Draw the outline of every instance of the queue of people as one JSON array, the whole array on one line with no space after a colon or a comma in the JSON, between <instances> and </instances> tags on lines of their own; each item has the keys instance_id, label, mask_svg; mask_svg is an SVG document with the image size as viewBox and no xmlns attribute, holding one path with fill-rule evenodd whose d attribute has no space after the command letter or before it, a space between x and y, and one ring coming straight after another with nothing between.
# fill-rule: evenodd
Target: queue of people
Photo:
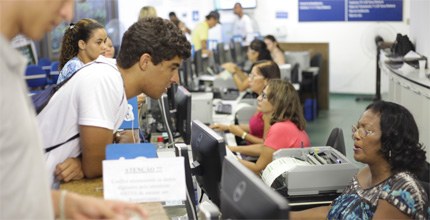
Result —
<instances>
[{"instance_id":1,"label":"queue of people","mask_svg":"<svg viewBox=\"0 0 430 220\"><path fill-rule=\"evenodd\" d=\"M67 28L64 35L60 57L60 82L76 75L55 94L43 111L36 116L29 103L26 86L21 76L25 65L24 59L8 42L19 33L37 41L54 25L63 20L72 21L74 0L60 0L41 6L40 0L27 2L0 2L0 53L4 59L0 60L0 66L3 70L1 84L2 122L6 125L20 123L22 131L18 134L5 126L0 127L0 157L2 189L0 193L0 219L107 218L126 218L128 211L132 210L144 217L147 213L139 205L123 202L102 200L50 188L54 182L98 177L102 176L102 164L106 145L112 143L127 111L127 100L141 94L157 99L173 84L179 83L178 69L182 61L191 55L191 44L184 35L192 33L194 49L206 50L207 32L219 22L220 16L217 11L210 12L204 21L191 31L173 13L169 14L172 22L158 17L154 8L149 6L142 8L139 18L124 34L120 49L114 61L115 51L103 25L92 19L82 19ZM366 164L353 178L351 183L331 205L302 211L291 212L291 219L356 219L382 218L387 219L427 219L430 214L428 195L416 177L426 160L425 152L419 141L418 129L412 114L402 106L389 102L379 101L369 105L352 129L354 144L354 160ZM311 146L299 97L291 83L280 79L279 65L285 63L283 53L273 35L267 35L264 40L254 39L249 46L247 56L253 64L249 75L234 63L227 63L222 66L230 72L239 90L243 91L248 88L259 95L257 109L247 125L211 125L213 129L228 131L246 140L249 146L228 147L234 152L257 157L257 162L241 160L242 164L258 174L271 162L273 154L277 149L307 147ZM247 16L243 14L242 6L238 3L233 7L239 23L235 29L248 33ZM59 143L65 143L43 155L43 151ZM29 16L19 13L22 9L34 16ZM27 192L36 193L30 199Z\"/></svg>"}]
</instances>

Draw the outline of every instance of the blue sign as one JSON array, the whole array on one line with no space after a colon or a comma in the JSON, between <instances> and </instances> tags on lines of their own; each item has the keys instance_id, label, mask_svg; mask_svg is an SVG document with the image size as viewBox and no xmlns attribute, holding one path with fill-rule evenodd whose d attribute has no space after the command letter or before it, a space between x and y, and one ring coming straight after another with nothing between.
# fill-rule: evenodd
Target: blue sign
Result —
<instances>
[{"instance_id":1,"label":"blue sign","mask_svg":"<svg viewBox=\"0 0 430 220\"><path fill-rule=\"evenodd\" d=\"M402 21L403 19L402 15L403 9L403 4L402 0L369 0L365 1L359 0L348 0L348 21Z\"/></svg>"},{"instance_id":2,"label":"blue sign","mask_svg":"<svg viewBox=\"0 0 430 220\"><path fill-rule=\"evenodd\" d=\"M135 97L128 100L128 109L126 115L123 122L120 127L120 129L139 129L138 107L137 98L137 97Z\"/></svg>"},{"instance_id":3,"label":"blue sign","mask_svg":"<svg viewBox=\"0 0 430 220\"><path fill-rule=\"evenodd\" d=\"M299 0L299 22L318 21L345 21L345 0Z\"/></svg>"},{"instance_id":4,"label":"blue sign","mask_svg":"<svg viewBox=\"0 0 430 220\"><path fill-rule=\"evenodd\" d=\"M299 22L320 21L403 21L403 0L299 0Z\"/></svg>"},{"instance_id":5,"label":"blue sign","mask_svg":"<svg viewBox=\"0 0 430 220\"><path fill-rule=\"evenodd\" d=\"M277 11L276 14L276 18L279 19L288 19L288 12L284 11Z\"/></svg>"}]
</instances>

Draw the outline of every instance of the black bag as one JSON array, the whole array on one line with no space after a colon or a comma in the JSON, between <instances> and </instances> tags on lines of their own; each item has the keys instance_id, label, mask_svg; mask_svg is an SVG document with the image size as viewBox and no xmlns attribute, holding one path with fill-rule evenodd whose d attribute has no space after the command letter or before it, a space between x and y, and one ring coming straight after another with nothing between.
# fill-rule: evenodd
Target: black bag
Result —
<instances>
[{"instance_id":1,"label":"black bag","mask_svg":"<svg viewBox=\"0 0 430 220\"><path fill-rule=\"evenodd\" d=\"M74 72L70 77L58 84L48 86L43 90L31 96L32 101L33 105L35 108L36 114L39 114L49 102L52 96L78 72L86 66L84 66Z\"/></svg>"},{"instance_id":2,"label":"black bag","mask_svg":"<svg viewBox=\"0 0 430 220\"><path fill-rule=\"evenodd\" d=\"M402 56L406 55L410 50L415 51L415 47L414 46L410 40L407 35L401 35L399 32L396 37L396 40L391 48L391 52L396 55L398 56Z\"/></svg>"},{"instance_id":3,"label":"black bag","mask_svg":"<svg viewBox=\"0 0 430 220\"><path fill-rule=\"evenodd\" d=\"M58 84L52 85L49 86L40 92L35 94L31 96L33 104L35 108L36 114L39 114L49 102L53 95L65 84L75 75L76 75L78 71L84 68L84 66L76 71L67 79ZM80 135L79 133L65 141L59 144L49 147L45 149L45 153L47 153L57 148L66 143L79 137Z\"/></svg>"}]
</instances>

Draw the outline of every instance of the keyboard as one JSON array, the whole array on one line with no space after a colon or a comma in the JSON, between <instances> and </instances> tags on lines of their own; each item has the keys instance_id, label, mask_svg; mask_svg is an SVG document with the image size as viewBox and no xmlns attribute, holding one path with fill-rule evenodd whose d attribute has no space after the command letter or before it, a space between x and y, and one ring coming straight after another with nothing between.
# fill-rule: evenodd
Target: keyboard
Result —
<instances>
[{"instance_id":1,"label":"keyboard","mask_svg":"<svg viewBox=\"0 0 430 220\"><path fill-rule=\"evenodd\" d=\"M229 104L218 103L217 105L216 103L215 109L215 113L218 114L225 114L229 115L232 114L232 106L233 105Z\"/></svg>"}]
</instances>

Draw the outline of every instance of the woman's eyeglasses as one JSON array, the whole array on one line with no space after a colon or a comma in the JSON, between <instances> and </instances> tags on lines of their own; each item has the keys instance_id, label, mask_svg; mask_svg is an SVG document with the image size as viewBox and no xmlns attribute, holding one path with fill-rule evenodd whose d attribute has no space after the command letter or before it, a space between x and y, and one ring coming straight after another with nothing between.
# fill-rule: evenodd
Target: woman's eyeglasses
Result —
<instances>
[{"instance_id":1,"label":"woman's eyeglasses","mask_svg":"<svg viewBox=\"0 0 430 220\"><path fill-rule=\"evenodd\" d=\"M366 137L374 134L375 132L376 131L367 130L362 127L358 128L356 127L358 126L353 125L352 128L352 139L354 139L354 135L357 131L358 133L358 134L361 138L365 138Z\"/></svg>"},{"instance_id":2,"label":"woman's eyeglasses","mask_svg":"<svg viewBox=\"0 0 430 220\"><path fill-rule=\"evenodd\" d=\"M261 98L261 100L267 100L267 96L265 92L262 92L259 96L258 98Z\"/></svg>"}]
</instances>

